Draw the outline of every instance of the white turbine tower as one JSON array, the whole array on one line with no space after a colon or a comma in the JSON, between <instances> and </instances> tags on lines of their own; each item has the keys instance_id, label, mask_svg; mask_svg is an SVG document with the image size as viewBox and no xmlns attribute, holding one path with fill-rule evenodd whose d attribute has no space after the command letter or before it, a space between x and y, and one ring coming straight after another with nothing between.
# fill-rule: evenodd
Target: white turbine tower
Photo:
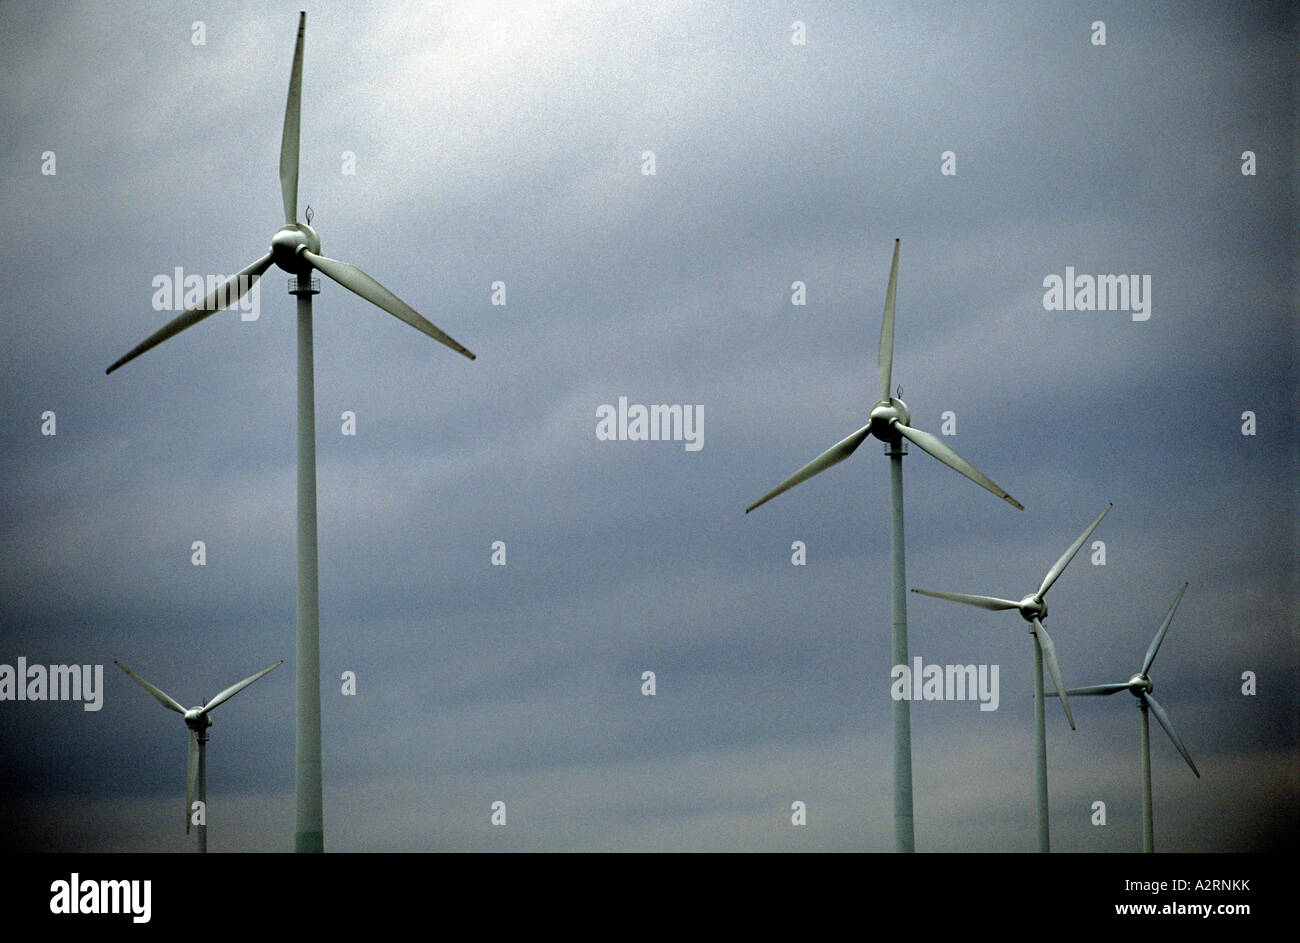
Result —
<instances>
[{"instance_id":1,"label":"white turbine tower","mask_svg":"<svg viewBox=\"0 0 1300 943\"><path fill-rule=\"evenodd\" d=\"M1035 640L1034 693L1038 845L1040 853L1050 851L1046 762L1045 705L1042 669L1045 660L1071 729L1075 728L1053 642L1043 623L1048 611L1045 595L1113 505L1108 503L1106 507L1048 571L1036 592L1017 601L993 597L913 589L913 592L996 611L1014 609L1031 625L1029 633Z\"/></svg>"},{"instance_id":2,"label":"white turbine tower","mask_svg":"<svg viewBox=\"0 0 1300 943\"><path fill-rule=\"evenodd\" d=\"M475 355L439 329L356 266L320 255L321 241L311 226L297 221L297 197L301 87L305 13L300 13L283 129L279 166L285 224L273 235L269 252L215 289L202 302L173 319L110 366L108 374L157 345L241 298L273 263L294 276L289 292L297 296L297 532L298 578L296 661L297 682L296 761L295 766L296 808L295 850L314 853L324 850L321 778L321 748L315 437L312 326L312 297L317 290L313 269L471 360Z\"/></svg>"},{"instance_id":3,"label":"white turbine tower","mask_svg":"<svg viewBox=\"0 0 1300 943\"><path fill-rule=\"evenodd\" d=\"M894 665L908 665L902 475L902 458L906 453L904 438L1020 510L1023 506L933 435L910 426L910 412L903 401L890 393L891 383L899 243L896 238L887 289L878 354L880 399L872 408L866 425L827 450L746 509L747 513L794 486L848 458L870 435L884 441L890 459L892 554L892 656ZM910 719L908 700L895 699L892 710L895 851L914 852Z\"/></svg>"},{"instance_id":4,"label":"white turbine tower","mask_svg":"<svg viewBox=\"0 0 1300 943\"><path fill-rule=\"evenodd\" d=\"M1148 712L1152 713L1196 776L1201 777L1187 748L1175 731L1166 712L1152 695L1153 685L1148 675L1153 662L1188 584L1184 583L1148 648L1140 671L1126 682L1094 685L1071 689L1064 693L1069 696L1104 696L1127 690L1137 698L1141 721L1143 807L1142 812L1143 852L1154 851L1149 727Z\"/></svg>"},{"instance_id":5,"label":"white turbine tower","mask_svg":"<svg viewBox=\"0 0 1300 943\"><path fill-rule=\"evenodd\" d=\"M278 662L224 690L200 706L187 709L160 689L138 675L121 662L114 662L165 707L183 715L184 721L190 732L188 758L185 826L189 835L194 806L197 778L197 800L203 805L204 813L201 823L196 826L198 852L207 852L206 797L206 753L207 731L211 724L208 713L284 662Z\"/></svg>"}]
</instances>

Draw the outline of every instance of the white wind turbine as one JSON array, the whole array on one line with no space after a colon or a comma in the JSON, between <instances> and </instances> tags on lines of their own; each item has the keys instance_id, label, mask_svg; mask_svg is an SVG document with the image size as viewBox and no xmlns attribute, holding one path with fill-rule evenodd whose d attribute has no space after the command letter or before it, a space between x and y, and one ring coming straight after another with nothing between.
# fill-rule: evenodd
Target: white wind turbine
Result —
<instances>
[{"instance_id":1,"label":"white wind turbine","mask_svg":"<svg viewBox=\"0 0 1300 943\"><path fill-rule=\"evenodd\" d=\"M183 715L184 721L190 732L188 758L185 824L188 835L194 810L196 780L197 778L197 801L203 805L204 814L201 824L196 825L198 852L207 852L206 797L206 753L207 731L211 724L208 713L284 662L278 662L224 690L200 706L187 709L160 689L138 675L121 662L114 662L165 707Z\"/></svg>"},{"instance_id":2,"label":"white wind turbine","mask_svg":"<svg viewBox=\"0 0 1300 943\"><path fill-rule=\"evenodd\" d=\"M1045 705L1042 669L1045 660L1071 729L1075 728L1053 642L1042 621L1048 616L1045 595L1113 505L1108 503L1106 507L1048 571L1036 592L1017 601L993 597L913 589L913 592L996 611L1014 609L1031 625L1029 633L1035 640L1034 695L1038 845L1040 853L1050 851L1046 762Z\"/></svg>"},{"instance_id":3,"label":"white wind turbine","mask_svg":"<svg viewBox=\"0 0 1300 943\"><path fill-rule=\"evenodd\" d=\"M1137 698L1141 721L1143 807L1142 812L1143 852L1153 852L1153 825L1149 727L1148 712L1152 713L1196 776L1201 777L1187 748L1175 731L1166 712L1152 695L1153 685L1148 675L1153 662L1188 584L1184 583L1160 627L1150 643L1140 670L1126 682L1094 685L1071 689L1064 693L1069 696L1104 696L1127 690Z\"/></svg>"},{"instance_id":4,"label":"white wind turbine","mask_svg":"<svg viewBox=\"0 0 1300 943\"><path fill-rule=\"evenodd\" d=\"M884 441L890 459L892 554L892 663L908 665L902 475L902 458L906 453L905 439L1020 510L1022 505L953 451L938 437L908 425L911 415L905 403L890 393L892 368L899 243L896 238L887 289L878 353L880 399L870 410L868 423L811 461L746 509L747 513L794 486L848 458L870 435ZM895 699L892 709L895 851L914 852L910 719L908 700Z\"/></svg>"},{"instance_id":5,"label":"white wind turbine","mask_svg":"<svg viewBox=\"0 0 1300 943\"><path fill-rule=\"evenodd\" d=\"M314 384L312 333L312 296L318 291L313 269L471 360L476 356L438 328L356 266L320 255L321 241L311 226L297 221L297 195L301 90L305 13L300 13L282 136L280 175L285 223L272 238L269 252L212 291L202 302L173 319L110 366L107 374L180 332L239 300L273 264L294 275L289 292L297 296L297 537L298 571L296 669L297 700L295 781L296 799L295 851L324 851L321 779L321 747Z\"/></svg>"}]
</instances>

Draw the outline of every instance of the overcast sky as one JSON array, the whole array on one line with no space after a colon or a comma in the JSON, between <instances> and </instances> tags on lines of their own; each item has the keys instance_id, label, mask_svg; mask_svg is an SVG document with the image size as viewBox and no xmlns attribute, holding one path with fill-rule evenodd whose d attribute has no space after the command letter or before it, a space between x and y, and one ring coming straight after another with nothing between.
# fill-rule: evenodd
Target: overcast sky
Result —
<instances>
[{"instance_id":1,"label":"overcast sky","mask_svg":"<svg viewBox=\"0 0 1300 943\"><path fill-rule=\"evenodd\" d=\"M1152 672L1156 694L1193 754L1200 780L1151 724L1157 850L1262 850L1297 823L1296 446L1297 411L1296 27L1285 5L972 4L965 3L307 3L299 206L311 205L325 255L357 264L479 356L471 363L327 280L315 306L326 850L891 850L889 463L873 438L850 459L746 516L743 508L865 421L879 394L875 353L893 242L901 238L894 376L918 426L938 435L951 412L949 445L1024 504L1018 512L914 447L904 462L908 586L1021 598L1109 501L1115 505L1084 549L1050 592L1050 628L1068 686L1128 680L1183 582L1190 583ZM0 702L0 832L11 848L182 852L186 729L112 665L120 660L189 705L280 659L287 663L215 711L207 753L211 850L292 848L295 582L295 311L279 268L259 283L257 320L223 311L106 377L106 367L177 312L153 309L155 277L236 272L262 255L283 218L277 168L297 9L284 4L128 3L0 5L1 223L0 663L105 665L102 711L66 702ZM999 665L998 709L950 700L913 704L916 847L927 852L1034 849L1032 642L1021 619L908 594L911 652L930 665ZM1105 853L1140 849L1139 712L1124 694L1073 700L1077 731L1047 704L1053 849ZM1149 318L1113 310L1046 311L1044 278L1075 272L1150 276ZM617 402L694 406L703 444L598 440L597 409ZM807 803L807 826L791 825L792 802ZM506 827L488 821L495 800L507 803Z\"/></svg>"}]
</instances>

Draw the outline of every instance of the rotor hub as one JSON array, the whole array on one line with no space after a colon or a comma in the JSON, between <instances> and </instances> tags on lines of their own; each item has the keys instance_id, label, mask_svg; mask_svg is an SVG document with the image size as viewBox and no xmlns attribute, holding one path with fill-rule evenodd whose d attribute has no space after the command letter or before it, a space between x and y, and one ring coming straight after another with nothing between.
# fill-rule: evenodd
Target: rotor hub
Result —
<instances>
[{"instance_id":1,"label":"rotor hub","mask_svg":"<svg viewBox=\"0 0 1300 943\"><path fill-rule=\"evenodd\" d=\"M204 707L193 707L186 711L184 715L184 720L187 726L193 731L200 732L212 725L206 713L203 713Z\"/></svg>"},{"instance_id":2,"label":"rotor hub","mask_svg":"<svg viewBox=\"0 0 1300 943\"><path fill-rule=\"evenodd\" d=\"M1018 605L1020 614L1026 621L1031 622L1036 618L1041 621L1046 618L1048 610L1045 600L1036 595L1031 595L1022 599Z\"/></svg>"},{"instance_id":3,"label":"rotor hub","mask_svg":"<svg viewBox=\"0 0 1300 943\"><path fill-rule=\"evenodd\" d=\"M1153 683L1145 676L1141 674L1136 674L1129 680L1130 691L1137 697L1143 692L1150 694L1153 690Z\"/></svg>"},{"instance_id":4,"label":"rotor hub","mask_svg":"<svg viewBox=\"0 0 1300 943\"><path fill-rule=\"evenodd\" d=\"M293 223L284 226L275 234L271 242L271 251L274 263L285 271L297 275L309 271L310 267L298 255L303 248L319 255L321 248L320 236L307 224Z\"/></svg>"},{"instance_id":5,"label":"rotor hub","mask_svg":"<svg viewBox=\"0 0 1300 943\"><path fill-rule=\"evenodd\" d=\"M869 417L871 428L871 434L888 442L899 437L898 433L893 430L892 424L895 420L904 425L910 425L910 411L903 401L892 396L889 400L883 400L877 403L872 409Z\"/></svg>"}]
</instances>

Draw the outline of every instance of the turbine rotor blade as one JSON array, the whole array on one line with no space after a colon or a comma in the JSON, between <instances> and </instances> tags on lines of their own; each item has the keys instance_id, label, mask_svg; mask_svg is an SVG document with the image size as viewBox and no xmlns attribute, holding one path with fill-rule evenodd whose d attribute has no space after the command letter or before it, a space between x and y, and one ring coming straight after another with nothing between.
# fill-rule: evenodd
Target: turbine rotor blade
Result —
<instances>
[{"instance_id":1,"label":"turbine rotor blade","mask_svg":"<svg viewBox=\"0 0 1300 943\"><path fill-rule=\"evenodd\" d=\"M200 714L205 715L266 674L283 664L283 660L276 663L224 690L206 703Z\"/></svg>"},{"instance_id":2,"label":"turbine rotor blade","mask_svg":"<svg viewBox=\"0 0 1300 943\"><path fill-rule=\"evenodd\" d=\"M138 683L165 707L178 713L185 714L185 708L164 692L138 675L121 662L115 661L114 663Z\"/></svg>"},{"instance_id":3,"label":"turbine rotor blade","mask_svg":"<svg viewBox=\"0 0 1300 943\"><path fill-rule=\"evenodd\" d=\"M894 340L895 307L899 250L900 241L896 237L883 314L878 357L878 370L881 383L881 401L886 402L891 398L892 363Z\"/></svg>"},{"instance_id":4,"label":"turbine rotor blade","mask_svg":"<svg viewBox=\"0 0 1300 943\"><path fill-rule=\"evenodd\" d=\"M1191 757L1189 751L1176 733L1168 716L1162 707L1149 693L1143 692L1140 696L1142 701L1147 705L1196 776L1200 779L1200 775Z\"/></svg>"},{"instance_id":5,"label":"turbine rotor blade","mask_svg":"<svg viewBox=\"0 0 1300 943\"><path fill-rule=\"evenodd\" d=\"M1037 594L1041 598L1061 574L1089 536L1114 504L1108 503L1101 513L1088 527L1046 574Z\"/></svg>"},{"instance_id":6,"label":"turbine rotor blade","mask_svg":"<svg viewBox=\"0 0 1300 943\"><path fill-rule=\"evenodd\" d=\"M352 264L321 256L304 249L298 254L313 267L347 289L471 360L476 359L475 355L448 335L439 329L374 279Z\"/></svg>"},{"instance_id":7,"label":"turbine rotor blade","mask_svg":"<svg viewBox=\"0 0 1300 943\"><path fill-rule=\"evenodd\" d=\"M1069 689L1064 692L1068 696L1105 696L1131 689L1131 685L1127 682L1121 683L1094 685ZM1055 692L1051 692L1051 696L1058 696Z\"/></svg>"},{"instance_id":8,"label":"turbine rotor blade","mask_svg":"<svg viewBox=\"0 0 1300 943\"><path fill-rule=\"evenodd\" d=\"M187 836L190 831L193 808L195 784L197 776L198 754L197 734L192 729L190 732L187 771L187 785L185 823Z\"/></svg>"},{"instance_id":9,"label":"turbine rotor blade","mask_svg":"<svg viewBox=\"0 0 1300 943\"><path fill-rule=\"evenodd\" d=\"M1036 642L1041 650L1056 689L1056 693L1061 701L1071 729L1076 729L1068 703L1067 693L1064 686L1052 639L1039 619L1034 618L1033 623Z\"/></svg>"},{"instance_id":10,"label":"turbine rotor blade","mask_svg":"<svg viewBox=\"0 0 1300 943\"><path fill-rule=\"evenodd\" d=\"M967 604L994 611L1019 608L1019 602L993 597L965 594L942 592L913 588L912 592L947 600Z\"/></svg>"},{"instance_id":11,"label":"turbine rotor blade","mask_svg":"<svg viewBox=\"0 0 1300 943\"><path fill-rule=\"evenodd\" d=\"M246 294L272 263L272 255L268 253L218 286L198 304L173 319L107 368L106 374L110 374L123 365L212 314L235 303Z\"/></svg>"},{"instance_id":12,"label":"turbine rotor blade","mask_svg":"<svg viewBox=\"0 0 1300 943\"><path fill-rule=\"evenodd\" d=\"M1142 668L1140 673L1145 676L1148 672L1153 662L1157 652L1172 621L1175 612L1186 589L1189 584L1185 582L1152 641L1145 656Z\"/></svg>"},{"instance_id":13,"label":"turbine rotor blade","mask_svg":"<svg viewBox=\"0 0 1300 943\"><path fill-rule=\"evenodd\" d=\"M1010 504L1015 508L1023 510L1024 506L958 455L939 438L929 433L906 425L896 420L890 425L923 450Z\"/></svg>"},{"instance_id":14,"label":"turbine rotor blade","mask_svg":"<svg viewBox=\"0 0 1300 943\"><path fill-rule=\"evenodd\" d=\"M279 171L286 223L296 223L299 163L301 93L302 67L305 27L305 11L301 11L288 91L283 129Z\"/></svg>"},{"instance_id":15,"label":"turbine rotor blade","mask_svg":"<svg viewBox=\"0 0 1300 943\"><path fill-rule=\"evenodd\" d=\"M842 461L850 456L861 444L869 434L870 423L834 445L797 471L775 488L746 508L746 514L787 490Z\"/></svg>"}]
</instances>

